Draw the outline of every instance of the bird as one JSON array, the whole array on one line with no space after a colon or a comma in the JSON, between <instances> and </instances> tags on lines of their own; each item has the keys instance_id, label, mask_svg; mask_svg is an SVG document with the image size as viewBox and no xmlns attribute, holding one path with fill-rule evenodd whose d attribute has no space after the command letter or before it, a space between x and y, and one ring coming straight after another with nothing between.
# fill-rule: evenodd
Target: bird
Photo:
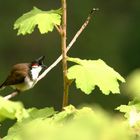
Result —
<instances>
[{"instance_id":1,"label":"bird","mask_svg":"<svg viewBox=\"0 0 140 140\"><path fill-rule=\"evenodd\" d=\"M30 89L33 88L36 83L37 79L38 78L40 73L43 69L44 67L46 70L47 66L45 65L44 65L43 61L45 57L46 56L42 56L29 63L20 63L13 65L9 74L4 82L0 85L0 89L4 89L4 88L9 86L13 88L13 89L19 93Z\"/></svg>"}]
</instances>

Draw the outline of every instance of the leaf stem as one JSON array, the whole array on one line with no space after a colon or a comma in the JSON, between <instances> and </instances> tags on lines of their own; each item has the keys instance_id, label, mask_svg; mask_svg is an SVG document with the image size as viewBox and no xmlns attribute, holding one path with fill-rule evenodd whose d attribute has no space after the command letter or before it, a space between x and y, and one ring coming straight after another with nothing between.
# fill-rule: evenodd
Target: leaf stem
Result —
<instances>
[{"instance_id":1,"label":"leaf stem","mask_svg":"<svg viewBox=\"0 0 140 140\"><path fill-rule=\"evenodd\" d=\"M62 33L62 29L56 25L54 25L56 29L61 36Z\"/></svg>"}]
</instances>

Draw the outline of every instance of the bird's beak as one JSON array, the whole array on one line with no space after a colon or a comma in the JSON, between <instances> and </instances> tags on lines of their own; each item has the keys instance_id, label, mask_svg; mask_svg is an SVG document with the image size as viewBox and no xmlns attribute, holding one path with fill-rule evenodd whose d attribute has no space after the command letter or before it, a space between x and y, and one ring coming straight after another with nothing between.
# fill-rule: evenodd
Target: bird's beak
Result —
<instances>
[{"instance_id":1,"label":"bird's beak","mask_svg":"<svg viewBox=\"0 0 140 140\"><path fill-rule=\"evenodd\" d=\"M47 66L43 64L43 59L44 61L45 56L42 56L37 59L36 60L36 61L41 63L42 68L45 68L46 70Z\"/></svg>"},{"instance_id":2,"label":"bird's beak","mask_svg":"<svg viewBox=\"0 0 140 140\"><path fill-rule=\"evenodd\" d=\"M45 56L42 56L37 59L35 60L38 62L42 62L45 58Z\"/></svg>"}]
</instances>

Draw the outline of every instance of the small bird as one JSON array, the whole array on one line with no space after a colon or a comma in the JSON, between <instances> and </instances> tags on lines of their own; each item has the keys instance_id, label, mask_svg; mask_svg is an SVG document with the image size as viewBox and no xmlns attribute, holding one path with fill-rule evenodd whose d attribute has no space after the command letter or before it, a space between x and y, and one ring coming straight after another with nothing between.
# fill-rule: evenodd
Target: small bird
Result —
<instances>
[{"instance_id":1,"label":"small bird","mask_svg":"<svg viewBox=\"0 0 140 140\"><path fill-rule=\"evenodd\" d=\"M29 89L33 87L36 83L37 78L38 78L40 73L43 68L47 68L43 63L43 61L45 57L46 56L43 56L39 57L39 58L35 60L30 63L23 63L15 64L12 68L10 73L4 82L0 85L0 89L4 89L5 87L9 86L16 90L17 92L21 92Z\"/></svg>"}]
</instances>

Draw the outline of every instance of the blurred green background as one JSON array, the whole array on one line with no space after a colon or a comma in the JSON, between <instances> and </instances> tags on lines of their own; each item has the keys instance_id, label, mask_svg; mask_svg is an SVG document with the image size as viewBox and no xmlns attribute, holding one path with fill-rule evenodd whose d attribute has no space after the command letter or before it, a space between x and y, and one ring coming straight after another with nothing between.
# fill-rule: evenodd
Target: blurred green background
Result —
<instances>
[{"instance_id":1,"label":"blurred green background","mask_svg":"<svg viewBox=\"0 0 140 140\"><path fill-rule=\"evenodd\" d=\"M139 35L140 29L140 0L107 0L109 1L101 0L85 0L87 1L75 0L71 1L67 0L68 8L68 15L67 38L67 43L69 43L77 31L81 26L90 11L93 7L101 9L93 17L88 26L80 36L68 54L69 56L78 57L84 59L96 59L101 58L110 66L120 73L123 77L127 77L134 69L139 68L140 50L140 39ZM41 36L37 29L31 35L21 36L16 35L17 31L13 29L13 25L16 19L24 13L29 11L35 6L43 10L58 9L61 5L60 0L26 0L22 1L16 0L7 0L1 1L0 8L0 84L4 81L12 65L16 63L23 62L29 62L38 57L42 55L46 55L45 64L49 66L61 53L60 46L60 38L56 30L54 32L42 35ZM27 107L35 107L40 108L48 106L48 107L53 106L57 110L61 110L62 100L62 94L63 88L62 79L62 73L61 62L43 79L32 89L23 93L16 97L11 100L20 100ZM70 103L76 106L83 104L98 104L107 110L112 110L121 104L126 104L130 98L124 93L120 95L114 95L106 96L102 94L98 88L90 95L84 95L81 91L76 89L74 83L70 88L69 103ZM6 95L12 91L9 87L1 92L1 95ZM3 133L4 129L0 131Z\"/></svg>"}]
</instances>

